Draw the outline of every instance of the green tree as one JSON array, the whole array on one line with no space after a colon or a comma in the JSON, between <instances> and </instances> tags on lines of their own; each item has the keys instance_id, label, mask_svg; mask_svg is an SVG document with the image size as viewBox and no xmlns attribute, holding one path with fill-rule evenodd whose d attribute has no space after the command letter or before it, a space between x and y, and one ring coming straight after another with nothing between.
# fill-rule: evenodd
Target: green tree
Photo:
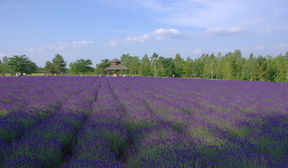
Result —
<instances>
[{"instance_id":1,"label":"green tree","mask_svg":"<svg viewBox=\"0 0 288 168\"><path fill-rule=\"evenodd\" d=\"M63 58L60 54L56 54L52 61L52 65L57 75L58 74L64 74L66 71L66 63Z\"/></svg>"},{"instance_id":2,"label":"green tree","mask_svg":"<svg viewBox=\"0 0 288 168\"><path fill-rule=\"evenodd\" d=\"M140 62L141 66L140 73L142 76L150 76L151 74L151 63L147 54L145 54L143 58L142 58Z\"/></svg>"},{"instance_id":3,"label":"green tree","mask_svg":"<svg viewBox=\"0 0 288 168\"><path fill-rule=\"evenodd\" d=\"M139 57L135 56L130 56L130 54L123 54L121 57L121 64L122 64L128 68L128 74L132 75L136 75L139 74L140 68L140 62Z\"/></svg>"},{"instance_id":4,"label":"green tree","mask_svg":"<svg viewBox=\"0 0 288 168\"><path fill-rule=\"evenodd\" d=\"M224 79L231 80L237 80L241 79L242 75L242 70L243 62L242 54L240 50L234 50L236 51L232 53L230 52L226 54L225 55L223 59L223 69Z\"/></svg>"},{"instance_id":5,"label":"green tree","mask_svg":"<svg viewBox=\"0 0 288 168\"><path fill-rule=\"evenodd\" d=\"M205 79L204 72L204 63L202 59L201 60L201 56L200 58L193 61L193 75L192 75L193 77L202 78L204 77Z\"/></svg>"},{"instance_id":6,"label":"green tree","mask_svg":"<svg viewBox=\"0 0 288 168\"><path fill-rule=\"evenodd\" d=\"M206 54L202 55L202 60L204 63L204 67L203 72L205 77L208 78L212 79L216 78L217 62L216 58L214 54L214 53L210 54L211 55Z\"/></svg>"},{"instance_id":7,"label":"green tree","mask_svg":"<svg viewBox=\"0 0 288 168\"><path fill-rule=\"evenodd\" d=\"M158 76L157 71L158 73L159 60L158 62L159 55L157 53L153 53L150 60L151 60L151 65L152 69L151 67L154 77L157 77Z\"/></svg>"},{"instance_id":8,"label":"green tree","mask_svg":"<svg viewBox=\"0 0 288 168\"><path fill-rule=\"evenodd\" d=\"M255 64L256 60L254 56L255 55L251 53L249 56L249 58L244 61L243 68L243 79L245 80L249 80L251 81L256 79L256 71Z\"/></svg>"},{"instance_id":9,"label":"green tree","mask_svg":"<svg viewBox=\"0 0 288 168\"><path fill-rule=\"evenodd\" d=\"M266 80L269 81L275 81L277 74L277 68L276 63L271 56L267 56L267 61L266 59L267 63L267 67Z\"/></svg>"},{"instance_id":10,"label":"green tree","mask_svg":"<svg viewBox=\"0 0 288 168\"><path fill-rule=\"evenodd\" d=\"M160 56L158 59L160 67L160 71L157 73L159 73L159 77L172 77L175 73L175 66L173 58L165 58Z\"/></svg>"},{"instance_id":11,"label":"green tree","mask_svg":"<svg viewBox=\"0 0 288 168\"><path fill-rule=\"evenodd\" d=\"M222 69L223 65L223 57L221 52L219 52L216 57L215 73L216 80L217 79L223 79L223 67Z\"/></svg>"},{"instance_id":12,"label":"green tree","mask_svg":"<svg viewBox=\"0 0 288 168\"><path fill-rule=\"evenodd\" d=\"M262 56L260 56L256 58L254 66L255 66L256 69L255 78L256 76L255 80L259 80L263 81L267 80L267 72L268 68L266 58Z\"/></svg>"},{"instance_id":13,"label":"green tree","mask_svg":"<svg viewBox=\"0 0 288 168\"><path fill-rule=\"evenodd\" d=\"M46 61L45 66L44 68L46 72L52 74L56 74L56 71L52 62L50 61Z\"/></svg>"},{"instance_id":14,"label":"green tree","mask_svg":"<svg viewBox=\"0 0 288 168\"><path fill-rule=\"evenodd\" d=\"M286 52L284 56L284 63L285 61L284 65L285 63L284 67L285 65L285 70L283 71L287 72L284 74L286 74L285 77L286 78L285 81L288 82L288 52Z\"/></svg>"},{"instance_id":15,"label":"green tree","mask_svg":"<svg viewBox=\"0 0 288 168\"><path fill-rule=\"evenodd\" d=\"M183 71L184 67L184 60L182 59L180 54L176 54L174 61L175 65L175 75L176 77L180 77L184 76L184 69Z\"/></svg>"},{"instance_id":16,"label":"green tree","mask_svg":"<svg viewBox=\"0 0 288 168\"><path fill-rule=\"evenodd\" d=\"M161 56L160 56L156 59L155 64L156 65L157 65L156 71L155 74L156 72L156 77L164 77L164 70L165 58Z\"/></svg>"},{"instance_id":17,"label":"green tree","mask_svg":"<svg viewBox=\"0 0 288 168\"><path fill-rule=\"evenodd\" d=\"M189 78L193 77L193 61L190 57L186 57L188 58L184 61L183 70L183 77L185 77Z\"/></svg>"},{"instance_id":18,"label":"green tree","mask_svg":"<svg viewBox=\"0 0 288 168\"><path fill-rule=\"evenodd\" d=\"M276 65L276 81L282 82L287 81L288 81L288 53L287 53L283 56L282 54L278 55L275 59Z\"/></svg>"},{"instance_id":19,"label":"green tree","mask_svg":"<svg viewBox=\"0 0 288 168\"><path fill-rule=\"evenodd\" d=\"M91 68L92 62L90 59L84 60L85 59L81 59L79 60L78 60L75 62L70 63L70 68L69 70L71 74L86 74L92 72L94 70L92 66Z\"/></svg>"},{"instance_id":20,"label":"green tree","mask_svg":"<svg viewBox=\"0 0 288 168\"><path fill-rule=\"evenodd\" d=\"M38 67L37 69L37 73L43 74L47 72L46 71L45 68L41 67Z\"/></svg>"},{"instance_id":21,"label":"green tree","mask_svg":"<svg viewBox=\"0 0 288 168\"><path fill-rule=\"evenodd\" d=\"M56 54L52 60L52 62L50 61L46 61L44 69L45 69L47 73L55 74L59 75L60 74L64 74L66 71L66 63L63 58L60 54Z\"/></svg>"},{"instance_id":22,"label":"green tree","mask_svg":"<svg viewBox=\"0 0 288 168\"><path fill-rule=\"evenodd\" d=\"M8 57L6 56L4 56L2 60L0 68L1 70L1 75L3 76L7 73L11 73L10 66L9 68L8 61Z\"/></svg>"},{"instance_id":23,"label":"green tree","mask_svg":"<svg viewBox=\"0 0 288 168\"><path fill-rule=\"evenodd\" d=\"M25 55L18 56L16 55L8 59L8 65L13 73L17 73L17 72L30 74L37 71L37 65L33 62Z\"/></svg>"},{"instance_id":24,"label":"green tree","mask_svg":"<svg viewBox=\"0 0 288 168\"><path fill-rule=\"evenodd\" d=\"M102 75L107 73L105 70L105 68L109 67L111 63L110 63L108 59L103 59L105 60L100 60L102 61L98 64L96 64L96 66L95 70L96 74L101 74Z\"/></svg>"}]
</instances>

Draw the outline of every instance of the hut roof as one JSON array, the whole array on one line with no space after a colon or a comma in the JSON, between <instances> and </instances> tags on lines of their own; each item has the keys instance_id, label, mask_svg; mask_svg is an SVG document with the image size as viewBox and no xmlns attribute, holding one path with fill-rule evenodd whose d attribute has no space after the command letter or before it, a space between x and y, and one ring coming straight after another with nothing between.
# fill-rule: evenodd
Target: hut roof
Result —
<instances>
[{"instance_id":1,"label":"hut roof","mask_svg":"<svg viewBox=\"0 0 288 168\"><path fill-rule=\"evenodd\" d=\"M111 71L114 70L128 70L128 68L122 65L121 66L121 61L117 59L114 59L110 61L111 63L112 64L108 67L104 69L108 71L111 70Z\"/></svg>"}]
</instances>

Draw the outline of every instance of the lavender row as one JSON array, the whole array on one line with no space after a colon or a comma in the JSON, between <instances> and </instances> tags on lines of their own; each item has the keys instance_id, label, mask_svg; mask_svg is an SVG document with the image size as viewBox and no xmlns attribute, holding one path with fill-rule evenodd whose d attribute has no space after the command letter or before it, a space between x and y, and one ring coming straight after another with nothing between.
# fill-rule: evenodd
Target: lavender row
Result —
<instances>
[{"instance_id":1,"label":"lavender row","mask_svg":"<svg viewBox=\"0 0 288 168\"><path fill-rule=\"evenodd\" d=\"M204 156L198 156L196 160L191 158L196 157L197 152L191 147L190 139L184 135L178 132L173 123L166 120L160 116L152 109L150 105L146 103L142 98L143 94L139 95L135 94L135 88L133 88L133 84L127 85L124 81L111 80L111 84L117 93L124 106L129 115L134 118L130 123L132 122L131 127L135 129L134 134L134 146L135 150L132 154L127 160L126 167L176 167L180 165L187 167L193 167L193 165L198 165L201 167L206 167L210 164L204 160L203 161ZM173 151L178 151L178 153L186 152L186 155L179 155L174 153L170 153ZM136 112L141 111L141 114ZM188 156L187 151L189 151L189 155ZM146 118L143 121L142 118Z\"/></svg>"},{"instance_id":2,"label":"lavender row","mask_svg":"<svg viewBox=\"0 0 288 168\"><path fill-rule=\"evenodd\" d=\"M92 103L95 100L97 88L100 82L96 78L93 83L82 92L78 96L71 99L63 104L61 110L47 119L47 121L43 122L31 131L25 138L21 139L18 143L14 143L12 149L12 153L8 158L7 156L4 163L4 167L55 167L60 164L63 156L67 153L69 153L71 145L73 145L74 136L77 132L83 123Z\"/></svg>"},{"instance_id":3,"label":"lavender row","mask_svg":"<svg viewBox=\"0 0 288 168\"><path fill-rule=\"evenodd\" d=\"M102 167L123 167L120 161L119 161L122 153L127 145L127 132L123 125L120 123L122 110L119 104L112 95L110 87L108 85L107 80L103 79L102 78L101 87L99 88L97 100L92 106L92 111L84 125L76 139L77 139L77 143L73 151L73 155L71 159L63 165L64 167L71 168L93 167L97 168Z\"/></svg>"},{"instance_id":4,"label":"lavender row","mask_svg":"<svg viewBox=\"0 0 288 168\"><path fill-rule=\"evenodd\" d=\"M138 97L133 95L121 81L114 80L110 80L111 85L114 91L120 102L124 107L126 111L126 122L124 121L130 128L131 133L133 141L132 147L135 150L127 151L129 154L125 165L128 167L162 167L160 166L166 167L169 165L175 167L175 163L178 164L179 163L174 162L174 164L168 163L167 160L162 160L163 152L177 146L175 144L181 145L185 140L182 135L175 131L171 123L163 121L163 120L155 115L143 101L143 100ZM165 155L167 159L171 161L177 159L177 158L171 155ZM193 165L195 161L187 159L185 165Z\"/></svg>"},{"instance_id":5,"label":"lavender row","mask_svg":"<svg viewBox=\"0 0 288 168\"><path fill-rule=\"evenodd\" d=\"M43 88L47 87L51 90L41 90L44 92L36 93L32 97L38 97L37 102L32 99L29 101L30 105L26 105L25 107L20 108L16 111L10 112L9 114L0 117L0 127L1 125L0 132L1 132L0 137L0 146L2 146L10 143L14 138L18 138L25 134L29 131L29 128L36 124L45 119L59 109L61 103L70 97L76 94L82 90L90 83L94 80L90 78L78 80L81 78L75 78L65 81L66 80L60 81L56 78L58 80L53 81L58 84L50 84L54 87L49 88L50 82L46 84L46 79L40 83L38 87L43 87ZM49 80L53 80L53 78ZM66 83L69 82L70 84Z\"/></svg>"}]
</instances>

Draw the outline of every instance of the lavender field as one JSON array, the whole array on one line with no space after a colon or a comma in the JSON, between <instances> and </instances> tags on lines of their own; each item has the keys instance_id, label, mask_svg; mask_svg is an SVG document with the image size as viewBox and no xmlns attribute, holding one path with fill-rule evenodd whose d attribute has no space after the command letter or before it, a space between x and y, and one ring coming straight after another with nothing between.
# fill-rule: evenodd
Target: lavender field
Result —
<instances>
[{"instance_id":1,"label":"lavender field","mask_svg":"<svg viewBox=\"0 0 288 168\"><path fill-rule=\"evenodd\" d=\"M288 83L256 82L209 80L195 79L160 78L142 78L138 77L130 78L84 77L1 77L0 82L0 167L7 168L36 168L40 167L51 168L59 167L64 168L100 168L105 167L114 168L168 168L172 167L193 168L288 168Z\"/></svg>"}]
</instances>

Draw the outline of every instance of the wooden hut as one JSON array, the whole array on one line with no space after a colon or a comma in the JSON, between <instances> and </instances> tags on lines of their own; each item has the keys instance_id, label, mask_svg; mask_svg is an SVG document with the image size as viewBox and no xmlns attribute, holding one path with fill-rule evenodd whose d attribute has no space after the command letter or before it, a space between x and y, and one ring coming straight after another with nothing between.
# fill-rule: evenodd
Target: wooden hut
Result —
<instances>
[{"instance_id":1,"label":"wooden hut","mask_svg":"<svg viewBox=\"0 0 288 168\"><path fill-rule=\"evenodd\" d=\"M116 59L114 59L110 61L111 65L109 67L105 68L105 70L111 72L109 73L118 74L122 72L122 74L127 72L128 68L122 65L120 60Z\"/></svg>"}]
</instances>

